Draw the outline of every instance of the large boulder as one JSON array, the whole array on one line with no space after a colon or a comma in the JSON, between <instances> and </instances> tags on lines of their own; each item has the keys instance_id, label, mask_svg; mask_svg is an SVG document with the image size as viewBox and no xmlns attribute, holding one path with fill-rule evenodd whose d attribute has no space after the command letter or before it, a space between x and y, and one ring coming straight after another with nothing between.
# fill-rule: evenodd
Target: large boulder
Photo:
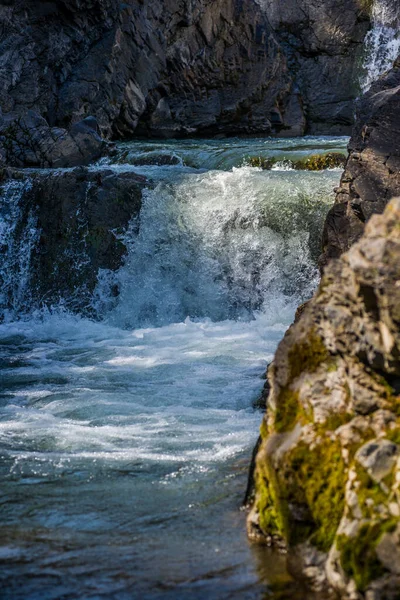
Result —
<instances>
[{"instance_id":1,"label":"large boulder","mask_svg":"<svg viewBox=\"0 0 400 600\"><path fill-rule=\"evenodd\" d=\"M5 164L16 167L43 167L66 168L90 164L111 150L112 145L101 138L96 119L89 117L71 126L69 131L55 127L50 127L46 120L34 111L30 110L23 117L10 114L0 118L0 153Z\"/></svg>"},{"instance_id":2,"label":"large boulder","mask_svg":"<svg viewBox=\"0 0 400 600\"><path fill-rule=\"evenodd\" d=\"M350 153L336 197L335 203L328 215L323 234L323 253L320 266L324 267L330 259L336 258L349 249L351 245L361 237L366 223L373 213L382 213L388 201L394 196L400 195L400 121L398 117L400 109L400 57L394 65L393 69L376 81L360 101L357 112L357 120L349 146Z\"/></svg>"},{"instance_id":3,"label":"large boulder","mask_svg":"<svg viewBox=\"0 0 400 600\"><path fill-rule=\"evenodd\" d=\"M10 208L18 214L18 225L9 241L13 255L13 263L18 264L20 254L30 252L30 256L23 257L31 282L27 288L28 296L16 308L21 312L36 306L50 306L61 302L71 310L90 311L93 304L93 293L102 274L112 273L120 267L127 252L123 236L140 212L143 190L148 183L146 179L130 170L115 172L107 168L92 170L82 167L69 170L42 171L27 171L9 170L1 191L7 198L7 189L12 191L10 201L14 206ZM11 285L9 297L4 299L5 305L12 309L15 295ZM33 244L27 244L27 229L35 231ZM107 295L118 294L118 289L107 289ZM8 249L3 249L6 257ZM20 276L16 271L14 278Z\"/></svg>"},{"instance_id":4,"label":"large boulder","mask_svg":"<svg viewBox=\"0 0 400 600\"><path fill-rule=\"evenodd\" d=\"M362 239L339 259L331 261L326 268L319 289L280 344L269 372L271 386L267 413L261 428L262 443L257 456L255 502L249 518L249 534L254 539L282 543L294 548L303 568L303 574L327 593L331 587L347 599L396 600L400 587L400 262L400 198L389 203L383 215L375 215L369 220Z\"/></svg>"}]
</instances>

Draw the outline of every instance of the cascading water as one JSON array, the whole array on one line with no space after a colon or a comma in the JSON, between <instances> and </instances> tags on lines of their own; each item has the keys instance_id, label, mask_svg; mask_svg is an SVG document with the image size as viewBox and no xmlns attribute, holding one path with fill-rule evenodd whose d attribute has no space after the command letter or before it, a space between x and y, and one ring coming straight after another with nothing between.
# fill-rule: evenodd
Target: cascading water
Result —
<instances>
[{"instance_id":1,"label":"cascading water","mask_svg":"<svg viewBox=\"0 0 400 600\"><path fill-rule=\"evenodd\" d=\"M264 550L252 550L246 545L243 519L238 510L243 494L249 457L261 416L251 408L262 388L265 368L292 317L297 304L311 294L319 279L316 264L321 226L341 173L337 170L318 173L290 170L283 161L272 172L240 165L252 154L290 159L325 149L343 151L347 139L310 139L298 140L244 140L131 144L121 149L124 164L108 164L109 170L136 170L154 182L145 192L139 221L124 235L129 255L118 273L102 272L93 301L99 321L92 321L60 309L29 313L29 259L39 235L28 210L22 220L20 197L22 182L7 186L1 207L3 246L7 249L3 288L15 309L25 313L24 318L0 324L0 475L3 493L0 580L1 598L16 600L66 598L149 599L263 599L274 576L282 581L283 559ZM120 289L118 299L107 294L110 285ZM305 598L301 591L294 590L290 598ZM21 223L18 235L13 224Z\"/></svg>"},{"instance_id":2,"label":"cascading water","mask_svg":"<svg viewBox=\"0 0 400 600\"><path fill-rule=\"evenodd\" d=\"M0 269L0 320L7 320L16 314L24 311L24 307L28 305L31 288L31 254L38 240L38 233L35 215L21 200L31 186L29 179L24 181L10 181L5 184L0 199L0 246L2 258Z\"/></svg>"},{"instance_id":3,"label":"cascading water","mask_svg":"<svg viewBox=\"0 0 400 600\"><path fill-rule=\"evenodd\" d=\"M364 75L361 82L363 92L367 91L375 80L386 71L391 68L394 61L400 54L400 5L392 0L373 0L372 9L372 28L368 33L365 40L365 50Z\"/></svg>"}]
</instances>

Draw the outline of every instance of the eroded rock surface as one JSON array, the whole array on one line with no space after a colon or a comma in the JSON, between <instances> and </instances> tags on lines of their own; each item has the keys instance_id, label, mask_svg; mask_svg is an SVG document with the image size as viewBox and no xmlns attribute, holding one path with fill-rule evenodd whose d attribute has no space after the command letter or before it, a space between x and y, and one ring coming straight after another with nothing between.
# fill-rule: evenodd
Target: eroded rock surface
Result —
<instances>
[{"instance_id":1,"label":"eroded rock surface","mask_svg":"<svg viewBox=\"0 0 400 600\"><path fill-rule=\"evenodd\" d=\"M38 2L27 0L11 0L0 4L0 26L4 33L0 48L1 53L0 104L4 112L24 113L28 107L42 114L50 124L66 127L90 114L96 117L104 135L122 137L137 133L153 135L189 134L205 132L269 132L273 128L293 127L301 134L304 124L301 103L287 68L286 59L263 13L254 0L174 0L146 2L135 0L123 3L113 0L65 0Z\"/></svg>"},{"instance_id":2,"label":"eroded rock surface","mask_svg":"<svg viewBox=\"0 0 400 600\"><path fill-rule=\"evenodd\" d=\"M352 244L359 239L364 230L365 224L373 213L382 213L388 201L394 196L400 195L400 121L398 117L400 109L400 59L398 59L392 70L380 78L363 97L358 107L356 124L349 147L350 153L336 198L335 204L328 215L323 233L323 253L321 260L322 268L331 258L336 258L349 249Z\"/></svg>"},{"instance_id":3,"label":"eroded rock surface","mask_svg":"<svg viewBox=\"0 0 400 600\"><path fill-rule=\"evenodd\" d=\"M88 165L111 151L113 145L100 137L97 121L92 117L88 117L70 127L69 131L56 127L50 127L45 119L30 109L25 116L21 117L11 114L0 118L0 155L4 164L15 167L40 167L67 168Z\"/></svg>"},{"instance_id":4,"label":"eroded rock surface","mask_svg":"<svg viewBox=\"0 0 400 600\"><path fill-rule=\"evenodd\" d=\"M279 346L269 373L271 389L268 401L268 411L261 429L263 442L257 458L255 504L249 519L249 534L256 539L281 540L296 548L306 563L311 555L316 559L304 569L321 588L331 586L347 598L396 599L400 588L400 317L400 198L389 203L383 215L374 215L366 226L364 236L342 258L329 262L315 297L307 305L297 323L292 326Z\"/></svg>"},{"instance_id":5,"label":"eroded rock surface","mask_svg":"<svg viewBox=\"0 0 400 600\"><path fill-rule=\"evenodd\" d=\"M336 132L347 130L352 121L352 104L357 94L356 86L348 83L356 80L362 42L369 23L368 11L363 0L316 2L309 0L283 3L277 0L172 0L147 2L132 0L122 3L117 0L64 0L37 2L33 0L3 0L0 4L0 105L4 113L12 112L24 117L29 108L39 113L53 126L66 128L90 115L96 117L104 136L119 138L137 134L161 136L228 133L276 133L301 136L308 122L312 131Z\"/></svg>"},{"instance_id":6,"label":"eroded rock surface","mask_svg":"<svg viewBox=\"0 0 400 600\"><path fill-rule=\"evenodd\" d=\"M365 0L290 0L258 0L287 55L290 68L300 89L309 133L315 134L326 133L350 133L354 118L354 101L360 93L359 83L364 39L369 26L371 3Z\"/></svg>"},{"instance_id":7,"label":"eroded rock surface","mask_svg":"<svg viewBox=\"0 0 400 600\"><path fill-rule=\"evenodd\" d=\"M130 170L115 172L107 168L92 170L82 167L69 170L39 171L21 171L11 170L9 174L14 182L21 177L22 196L19 201L22 208L20 223L15 235L23 235L30 214L39 235L31 257L30 272L32 293L31 304L39 306L57 304L61 301L70 309L90 312L94 292L100 272L115 271L121 266L126 250L122 237L132 220L139 215L142 199L142 192L148 181ZM110 289L107 294L118 293L117 289ZM30 185L22 185L25 180Z\"/></svg>"}]
</instances>

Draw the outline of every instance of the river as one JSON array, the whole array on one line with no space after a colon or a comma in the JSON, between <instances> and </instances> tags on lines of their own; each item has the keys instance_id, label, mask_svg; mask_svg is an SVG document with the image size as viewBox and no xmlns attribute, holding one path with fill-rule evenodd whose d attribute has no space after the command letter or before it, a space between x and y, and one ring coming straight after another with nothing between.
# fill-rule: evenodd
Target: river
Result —
<instances>
[{"instance_id":1,"label":"river","mask_svg":"<svg viewBox=\"0 0 400 600\"><path fill-rule=\"evenodd\" d=\"M153 181L144 194L139 221L124 234L129 256L117 273L100 273L98 289L92 298L94 319L85 318L68 308L68 299L48 308L31 305L26 270L38 237L33 220L29 222L18 246L13 240L12 225L18 214L18 182L1 205L0 236L4 251L1 276L4 288L15 289L14 306L3 307L3 322L0 326L0 475L1 479L0 598L12 600L89 599L204 600L277 598L285 588L289 598L306 598L285 572L285 557L246 542L245 513L240 510L252 448L257 438L262 414L252 406L262 391L265 368L293 317L297 305L311 295L319 280L316 263L323 221L342 173L337 169L315 172L293 170L289 161L324 151L345 151L347 138L303 138L133 142L120 145L117 159L105 161L110 169L137 171ZM249 156L273 157L278 161L271 171L249 166ZM110 280L121 289L117 299L108 293Z\"/></svg>"}]
</instances>

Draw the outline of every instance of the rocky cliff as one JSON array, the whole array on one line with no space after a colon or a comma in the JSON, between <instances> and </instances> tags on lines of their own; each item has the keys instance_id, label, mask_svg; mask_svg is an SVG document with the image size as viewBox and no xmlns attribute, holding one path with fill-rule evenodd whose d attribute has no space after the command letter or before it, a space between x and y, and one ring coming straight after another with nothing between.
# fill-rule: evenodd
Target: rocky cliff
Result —
<instances>
[{"instance_id":1,"label":"rocky cliff","mask_svg":"<svg viewBox=\"0 0 400 600\"><path fill-rule=\"evenodd\" d=\"M400 59L398 59L391 70L372 85L371 89L363 96L357 108L357 120L349 146L350 153L336 198L335 204L332 208L326 221L323 237L323 254L321 258L322 267L332 258L336 258L349 249L352 244L362 235L366 223L372 214L382 212L390 198L400 194L400 122L398 118L400 103Z\"/></svg>"},{"instance_id":2,"label":"rocky cliff","mask_svg":"<svg viewBox=\"0 0 400 600\"><path fill-rule=\"evenodd\" d=\"M360 92L359 86L364 40L370 21L369 10L372 3L362 0L286 0L284 2L275 0L258 0L286 55L291 72L300 90L309 133L315 134L326 133L350 133L354 118L354 101Z\"/></svg>"},{"instance_id":3,"label":"rocky cliff","mask_svg":"<svg viewBox=\"0 0 400 600\"><path fill-rule=\"evenodd\" d=\"M115 0L1 0L0 5L0 106L3 112L24 116L28 109L34 110L47 120L50 126L66 127L92 114L96 118L104 136L117 138L128 137L134 134L160 136L229 133L259 133L302 134L307 126L306 117L312 131L339 132L347 129L352 119L351 106L358 90L347 81L355 81L363 39L369 24L365 1L315 3L310 0L283 4L274 0L258 3L254 0L174 0L145 2L137 0L122 3Z\"/></svg>"},{"instance_id":4,"label":"rocky cliff","mask_svg":"<svg viewBox=\"0 0 400 600\"><path fill-rule=\"evenodd\" d=\"M271 388L268 399L268 410L261 428L262 440L255 468L256 495L249 521L249 534L253 539L288 545L313 586L338 591L344 599L396 600L400 586L400 297L400 199L388 200L395 194L400 194L398 127L399 91L399 65L398 61L392 71L379 80L361 102L357 122L350 145L350 154L335 204L327 219L324 236L323 276L317 294L303 309L298 320L289 330L279 346L269 373Z\"/></svg>"}]
</instances>

